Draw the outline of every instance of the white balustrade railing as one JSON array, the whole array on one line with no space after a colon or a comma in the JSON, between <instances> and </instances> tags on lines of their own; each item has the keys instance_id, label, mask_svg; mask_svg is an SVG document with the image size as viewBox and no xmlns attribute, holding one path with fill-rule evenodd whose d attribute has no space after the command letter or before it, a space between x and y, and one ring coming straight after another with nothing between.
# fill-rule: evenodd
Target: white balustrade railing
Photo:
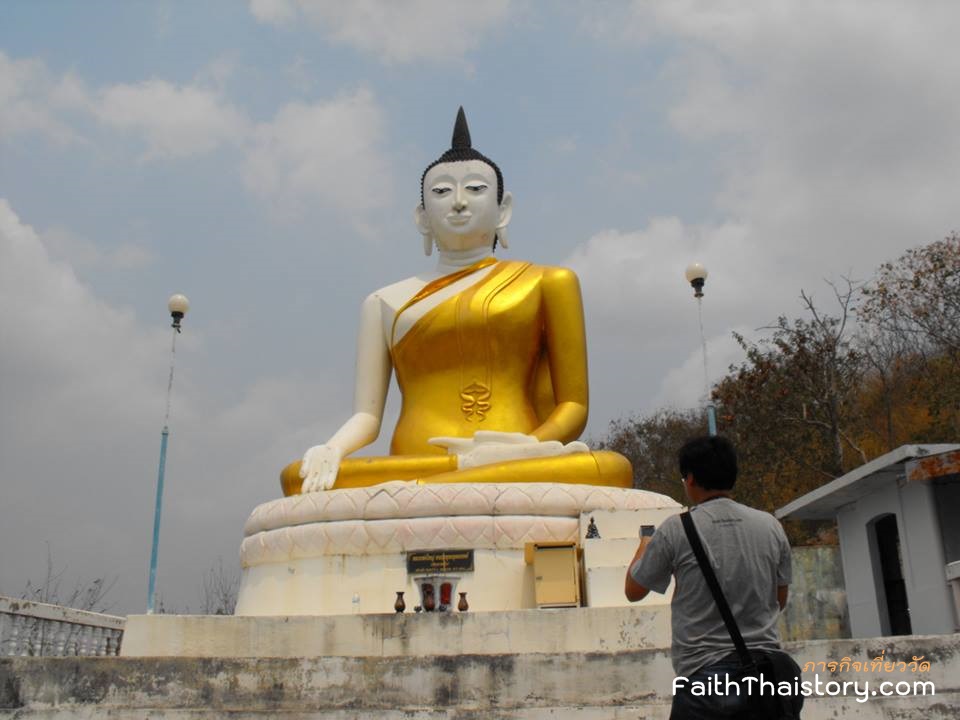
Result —
<instances>
[{"instance_id":1,"label":"white balustrade railing","mask_svg":"<svg viewBox=\"0 0 960 720\"><path fill-rule=\"evenodd\" d=\"M119 654L126 618L8 597L0 595L0 656L114 656Z\"/></svg>"}]
</instances>

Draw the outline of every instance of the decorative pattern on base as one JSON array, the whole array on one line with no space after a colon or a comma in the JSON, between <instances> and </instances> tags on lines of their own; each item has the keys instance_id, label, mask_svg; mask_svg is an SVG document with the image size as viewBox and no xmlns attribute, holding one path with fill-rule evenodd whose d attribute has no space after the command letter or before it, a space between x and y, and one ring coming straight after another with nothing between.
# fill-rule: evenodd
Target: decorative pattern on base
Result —
<instances>
[{"instance_id":1,"label":"decorative pattern on base","mask_svg":"<svg viewBox=\"0 0 960 720\"><path fill-rule=\"evenodd\" d=\"M575 540L578 536L580 513L602 510L634 510L681 507L668 496L638 490L555 483L474 484L427 485L398 481L365 488L336 490L299 495L268 502L256 508L247 521L241 551L242 567L331 555L376 555L455 547L499 549L522 549L527 542Z\"/></svg>"},{"instance_id":2,"label":"decorative pattern on base","mask_svg":"<svg viewBox=\"0 0 960 720\"><path fill-rule=\"evenodd\" d=\"M499 483L420 485L406 481L395 481L369 487L318 492L277 499L258 506L245 524L245 536L252 536L259 532L318 522L479 515L522 515L578 517L580 513L598 510L635 510L681 506L668 496L641 490L558 483Z\"/></svg>"},{"instance_id":3,"label":"decorative pattern on base","mask_svg":"<svg viewBox=\"0 0 960 720\"><path fill-rule=\"evenodd\" d=\"M527 542L570 541L577 539L579 524L578 518L531 516L494 516L487 515L390 519L386 520L352 520L314 523L261 532L246 538L241 545L241 567L330 555L373 555L402 553L413 550L427 550L460 547L495 549L522 549Z\"/></svg>"}]
</instances>

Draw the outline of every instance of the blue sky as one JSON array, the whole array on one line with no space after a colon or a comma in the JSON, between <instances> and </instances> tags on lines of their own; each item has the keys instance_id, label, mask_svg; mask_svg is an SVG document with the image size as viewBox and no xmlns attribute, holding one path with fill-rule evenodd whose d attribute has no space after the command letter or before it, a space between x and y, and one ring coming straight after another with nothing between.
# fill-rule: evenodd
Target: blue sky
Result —
<instances>
[{"instance_id":1,"label":"blue sky","mask_svg":"<svg viewBox=\"0 0 960 720\"><path fill-rule=\"evenodd\" d=\"M249 3L6 2L0 8L0 298L7 309L0 321L0 468L5 500L0 507L0 543L9 548L0 565L0 593L14 594L44 569L46 542L71 575L118 574L117 610L138 611L144 603L153 491L169 346L165 304L171 292L184 292L194 304L179 343L159 584L169 604L197 608L201 573L220 558L233 563L248 511L278 494L278 468L330 434L350 412L354 335L359 304L369 291L429 266L412 220L422 169L448 146L456 108L465 106L476 148L498 161L516 201L506 256L573 267L581 276L588 319L592 392L590 435L597 436L616 417L665 405L696 406L703 390L695 307L681 274L696 259L710 267L704 316L714 377L738 358L730 331L753 333L781 313L798 313L801 287L827 300L824 278L867 278L879 263L955 230L960 159L955 37L960 10L954 3L864 2L425 2L255 0Z\"/></svg>"}]
</instances>

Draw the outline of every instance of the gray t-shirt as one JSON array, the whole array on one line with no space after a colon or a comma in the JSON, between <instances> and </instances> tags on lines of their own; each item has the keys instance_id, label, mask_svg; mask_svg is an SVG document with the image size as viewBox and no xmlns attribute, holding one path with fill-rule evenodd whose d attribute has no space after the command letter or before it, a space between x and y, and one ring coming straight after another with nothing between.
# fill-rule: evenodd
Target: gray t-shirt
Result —
<instances>
[{"instance_id":1,"label":"gray t-shirt","mask_svg":"<svg viewBox=\"0 0 960 720\"><path fill-rule=\"evenodd\" d=\"M791 560L789 544L781 525L772 515L721 497L702 503L691 510L691 515L724 594L747 645L761 649L779 649L777 587L791 583ZM631 567L632 578L642 586L660 593L666 592L672 574L677 580L671 606L672 622L672 659L676 675L688 677L700 668L718 661L735 649L685 534L680 515L670 517L657 529L640 561Z\"/></svg>"}]
</instances>

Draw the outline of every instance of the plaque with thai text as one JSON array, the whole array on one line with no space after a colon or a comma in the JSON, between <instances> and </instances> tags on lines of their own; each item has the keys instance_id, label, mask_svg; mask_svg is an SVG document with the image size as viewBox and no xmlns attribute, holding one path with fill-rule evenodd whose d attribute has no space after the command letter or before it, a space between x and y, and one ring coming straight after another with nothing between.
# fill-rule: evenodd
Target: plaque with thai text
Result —
<instances>
[{"instance_id":1,"label":"plaque with thai text","mask_svg":"<svg viewBox=\"0 0 960 720\"><path fill-rule=\"evenodd\" d=\"M457 572L469 572L474 570L474 549L462 550L451 549L447 550L413 551L407 553L407 574L427 574Z\"/></svg>"}]
</instances>

